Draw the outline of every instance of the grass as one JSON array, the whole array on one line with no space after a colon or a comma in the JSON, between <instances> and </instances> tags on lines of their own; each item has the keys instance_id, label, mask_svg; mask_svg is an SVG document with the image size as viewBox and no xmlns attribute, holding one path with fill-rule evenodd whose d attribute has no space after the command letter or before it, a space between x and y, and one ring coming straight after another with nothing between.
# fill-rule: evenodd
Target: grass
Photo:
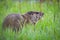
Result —
<instances>
[{"instance_id":1,"label":"grass","mask_svg":"<svg viewBox=\"0 0 60 40\"><path fill-rule=\"evenodd\" d=\"M42 3L42 5L41 7L39 2L36 3L32 2L32 4L25 2L20 3L18 2L13 2L15 3L11 2L8 2L7 6L8 4L8 8L5 8L7 7L3 5L4 3L5 2L1 2L2 5L0 7L0 40L60 40L60 22L59 24L60 20L59 22L60 18L60 15L59 17L60 13L59 11L60 9L58 7L57 2L54 6L53 2L52 4L48 4L48 6L46 2ZM29 11L32 11L30 10L35 11L40 11L44 12L44 16L37 22L35 26L30 24L24 27L23 28L21 32L20 31L17 33L16 34L13 30L12 32L12 29L6 29L2 34L2 23L5 17L6 16L11 13L13 12L17 13L21 12L20 13L24 14ZM55 15L55 21L54 18L54 13ZM34 30L35 27L35 32ZM10 3L11 3L11 4L10 5ZM3 8L3 6L4 6L4 7ZM1 9L1 7L2 7L2 8ZM42 10L41 11L41 9L42 9ZM58 9L59 9L59 10L58 11Z\"/></svg>"}]
</instances>

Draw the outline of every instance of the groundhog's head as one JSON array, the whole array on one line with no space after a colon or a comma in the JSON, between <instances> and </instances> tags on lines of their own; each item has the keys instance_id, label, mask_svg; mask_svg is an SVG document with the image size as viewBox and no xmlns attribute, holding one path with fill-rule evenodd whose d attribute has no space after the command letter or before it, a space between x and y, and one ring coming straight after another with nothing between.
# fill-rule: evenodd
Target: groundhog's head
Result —
<instances>
[{"instance_id":1,"label":"groundhog's head","mask_svg":"<svg viewBox=\"0 0 60 40\"><path fill-rule=\"evenodd\" d=\"M31 22L34 24L45 14L41 12L31 11L27 13L29 14L31 18Z\"/></svg>"}]
</instances>

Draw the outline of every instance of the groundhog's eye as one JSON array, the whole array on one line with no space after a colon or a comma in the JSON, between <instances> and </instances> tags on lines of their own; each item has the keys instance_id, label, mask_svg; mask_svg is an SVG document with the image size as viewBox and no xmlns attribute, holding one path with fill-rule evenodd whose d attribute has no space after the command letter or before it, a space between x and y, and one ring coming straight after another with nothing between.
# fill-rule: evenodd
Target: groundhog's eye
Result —
<instances>
[{"instance_id":1,"label":"groundhog's eye","mask_svg":"<svg viewBox=\"0 0 60 40\"><path fill-rule=\"evenodd\" d=\"M33 14L34 13L30 14L33 15Z\"/></svg>"},{"instance_id":2,"label":"groundhog's eye","mask_svg":"<svg viewBox=\"0 0 60 40\"><path fill-rule=\"evenodd\" d=\"M36 14L39 14L37 11Z\"/></svg>"}]
</instances>

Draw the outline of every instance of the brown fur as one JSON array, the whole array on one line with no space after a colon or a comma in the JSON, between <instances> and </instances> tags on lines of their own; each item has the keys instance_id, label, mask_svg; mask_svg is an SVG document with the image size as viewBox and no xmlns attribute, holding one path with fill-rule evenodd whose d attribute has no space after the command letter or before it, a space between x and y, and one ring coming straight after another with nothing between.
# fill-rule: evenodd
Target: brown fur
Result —
<instances>
[{"instance_id":1,"label":"brown fur","mask_svg":"<svg viewBox=\"0 0 60 40\"><path fill-rule=\"evenodd\" d=\"M35 24L43 15L44 14L40 12L31 11L27 12L27 13L23 15L17 14L9 14L5 19L3 22L3 28L10 27L14 29L15 30L19 30L19 27L21 30L23 26L29 23L34 24L35 26Z\"/></svg>"},{"instance_id":2,"label":"brown fur","mask_svg":"<svg viewBox=\"0 0 60 40\"><path fill-rule=\"evenodd\" d=\"M19 30L19 28L22 28L23 20L24 20L22 16L19 14L9 14L5 19L3 22L3 28L10 27L14 29L15 30Z\"/></svg>"}]
</instances>

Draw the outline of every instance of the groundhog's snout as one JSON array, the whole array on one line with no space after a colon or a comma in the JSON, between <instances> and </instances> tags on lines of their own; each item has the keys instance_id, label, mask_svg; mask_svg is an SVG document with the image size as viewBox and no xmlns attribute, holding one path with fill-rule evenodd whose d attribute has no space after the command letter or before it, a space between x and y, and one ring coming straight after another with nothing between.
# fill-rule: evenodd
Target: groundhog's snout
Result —
<instances>
[{"instance_id":1,"label":"groundhog's snout","mask_svg":"<svg viewBox=\"0 0 60 40\"><path fill-rule=\"evenodd\" d=\"M43 16L44 14L45 13L41 13L40 11L40 16Z\"/></svg>"},{"instance_id":2,"label":"groundhog's snout","mask_svg":"<svg viewBox=\"0 0 60 40\"><path fill-rule=\"evenodd\" d=\"M44 13L41 14L44 15Z\"/></svg>"}]
</instances>

